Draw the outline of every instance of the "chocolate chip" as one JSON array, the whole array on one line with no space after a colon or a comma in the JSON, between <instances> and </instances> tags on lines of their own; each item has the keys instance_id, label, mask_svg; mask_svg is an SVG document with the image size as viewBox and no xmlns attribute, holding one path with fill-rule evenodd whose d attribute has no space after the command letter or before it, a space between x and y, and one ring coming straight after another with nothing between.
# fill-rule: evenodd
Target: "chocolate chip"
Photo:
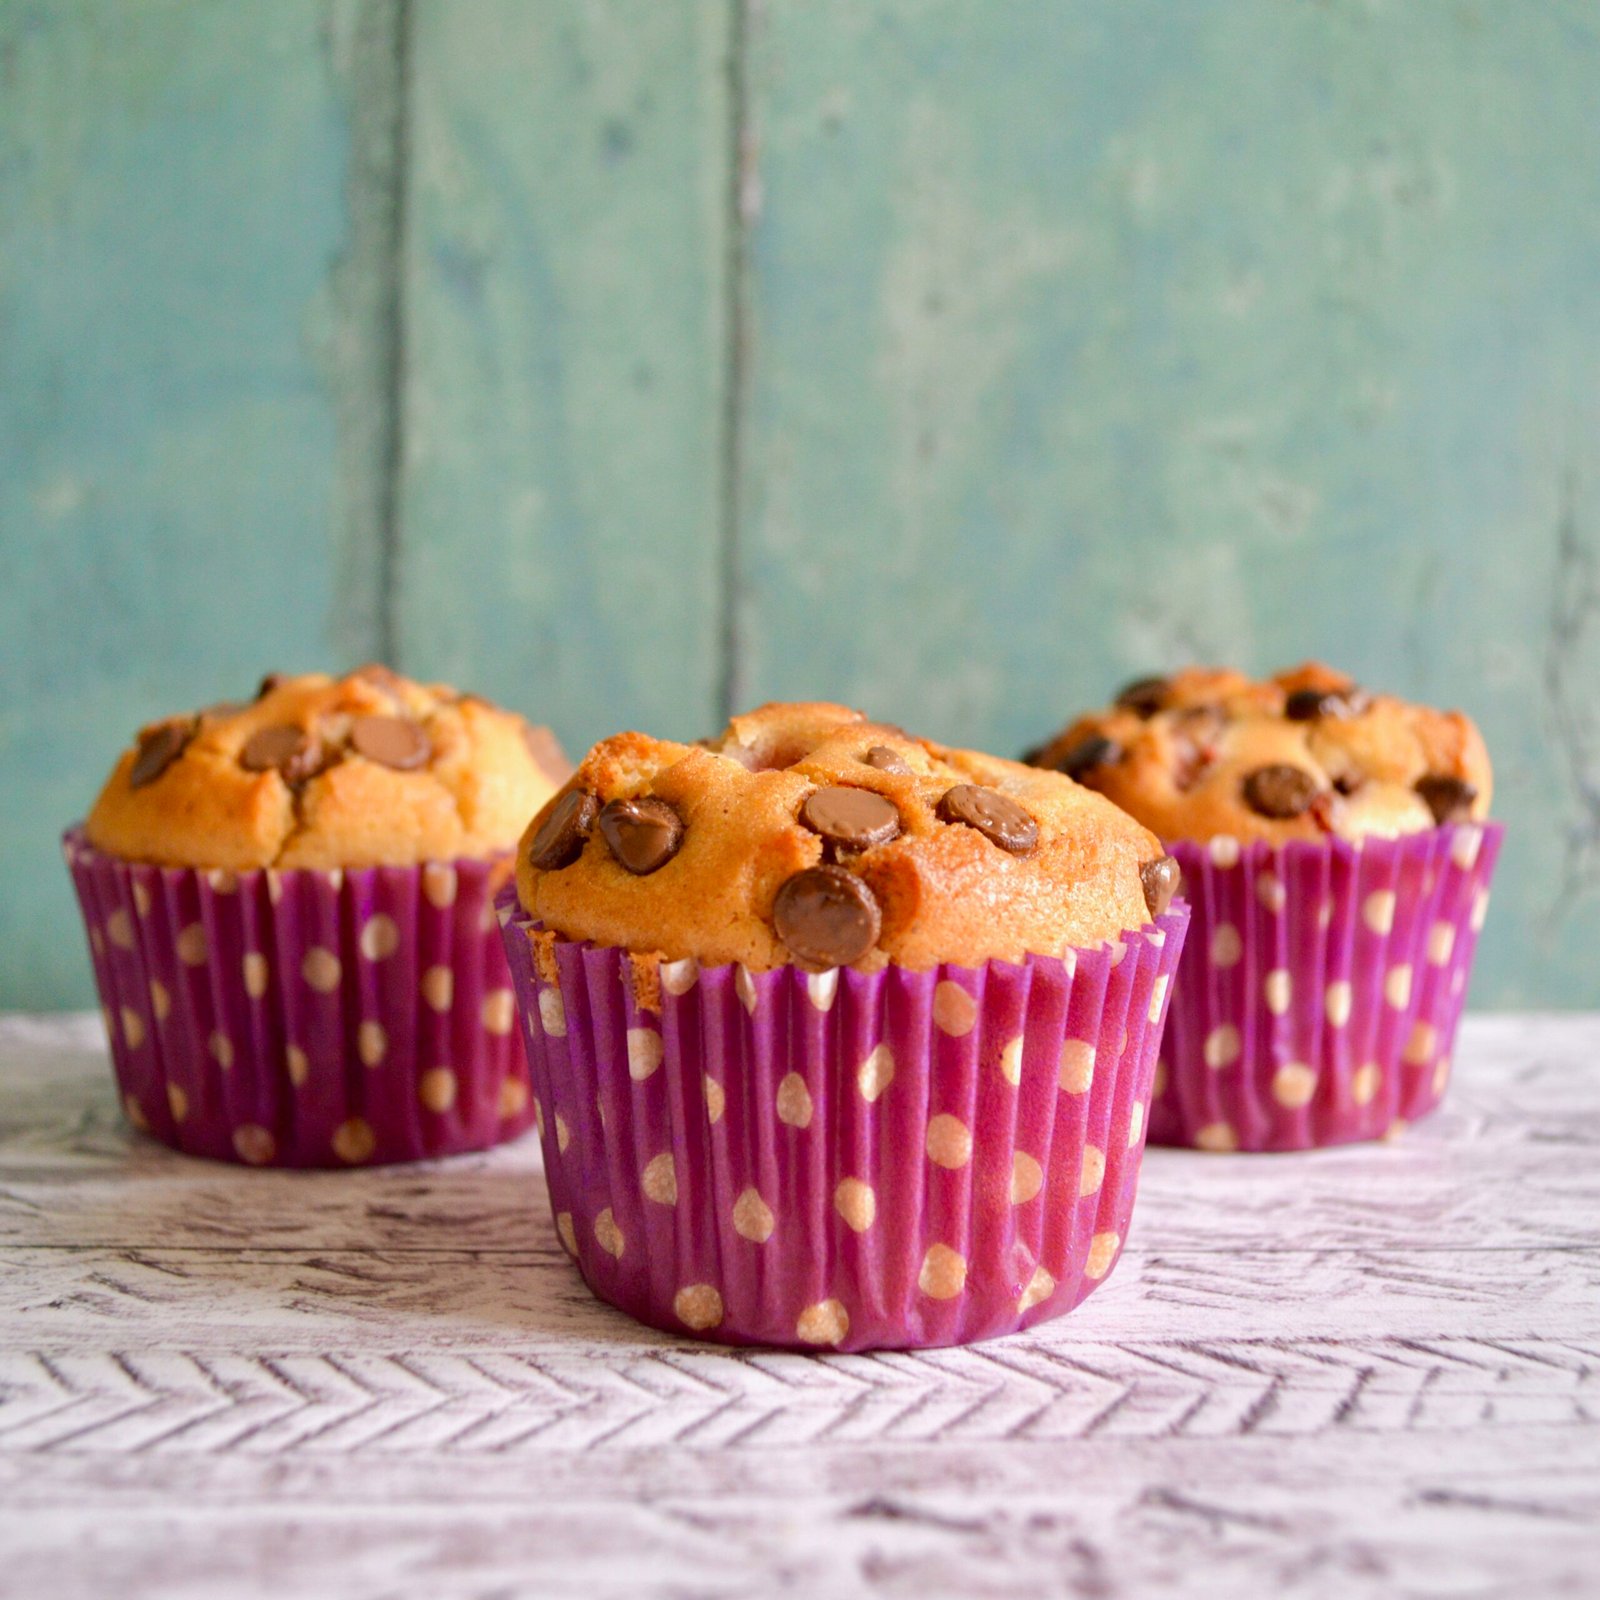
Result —
<instances>
[{"instance_id":1,"label":"chocolate chip","mask_svg":"<svg viewBox=\"0 0 1600 1600\"><path fill-rule=\"evenodd\" d=\"M592 793L579 789L564 793L554 804L529 845L528 856L531 865L538 870L555 871L570 865L581 854L584 843L592 831L599 811L598 801Z\"/></svg>"},{"instance_id":2,"label":"chocolate chip","mask_svg":"<svg viewBox=\"0 0 1600 1600\"><path fill-rule=\"evenodd\" d=\"M1334 787L1339 795L1347 797L1357 792L1364 785L1365 779L1360 773L1344 772L1336 775L1333 780Z\"/></svg>"},{"instance_id":3,"label":"chocolate chip","mask_svg":"<svg viewBox=\"0 0 1600 1600\"><path fill-rule=\"evenodd\" d=\"M1429 774L1417 781L1415 790L1428 806L1437 824L1441 825L1470 819L1472 805L1478 794L1477 786L1465 780L1446 774Z\"/></svg>"},{"instance_id":4,"label":"chocolate chip","mask_svg":"<svg viewBox=\"0 0 1600 1600\"><path fill-rule=\"evenodd\" d=\"M260 729L247 741L240 754L240 765L250 772L277 770L287 784L295 785L306 782L325 766L323 746L316 736L295 726L284 724Z\"/></svg>"},{"instance_id":5,"label":"chocolate chip","mask_svg":"<svg viewBox=\"0 0 1600 1600\"><path fill-rule=\"evenodd\" d=\"M1312 721L1324 718L1347 717L1354 713L1356 705L1351 691L1303 688L1288 694L1283 711L1289 720Z\"/></svg>"},{"instance_id":6,"label":"chocolate chip","mask_svg":"<svg viewBox=\"0 0 1600 1600\"><path fill-rule=\"evenodd\" d=\"M913 770L900 754L891 747L879 744L869 748L863 758L865 764L878 770L898 774L910 774Z\"/></svg>"},{"instance_id":7,"label":"chocolate chip","mask_svg":"<svg viewBox=\"0 0 1600 1600\"><path fill-rule=\"evenodd\" d=\"M799 813L799 820L831 844L853 850L861 850L886 843L900 832L899 814L894 805L882 796L869 790L837 786L820 789L808 796Z\"/></svg>"},{"instance_id":8,"label":"chocolate chip","mask_svg":"<svg viewBox=\"0 0 1600 1600\"><path fill-rule=\"evenodd\" d=\"M1274 819L1289 819L1301 815L1311 806L1319 791L1315 778L1303 768L1287 764L1274 764L1256 768L1243 779L1243 795L1247 804L1260 815Z\"/></svg>"},{"instance_id":9,"label":"chocolate chip","mask_svg":"<svg viewBox=\"0 0 1600 1600\"><path fill-rule=\"evenodd\" d=\"M260 682L255 697L258 701L281 686L287 679L285 674L272 672L265 675Z\"/></svg>"},{"instance_id":10,"label":"chocolate chip","mask_svg":"<svg viewBox=\"0 0 1600 1600\"><path fill-rule=\"evenodd\" d=\"M784 882L774 901L774 924L780 940L801 960L823 967L847 965L863 956L876 943L881 927L881 913L874 894L863 880L839 866L824 865L804 870Z\"/></svg>"},{"instance_id":11,"label":"chocolate chip","mask_svg":"<svg viewBox=\"0 0 1600 1600\"><path fill-rule=\"evenodd\" d=\"M1094 769L1114 763L1121 758L1122 750L1112 739L1094 733L1074 745L1054 763L1055 770L1075 780L1081 781L1087 773Z\"/></svg>"},{"instance_id":12,"label":"chocolate chip","mask_svg":"<svg viewBox=\"0 0 1600 1600\"><path fill-rule=\"evenodd\" d=\"M129 778L130 788L141 788L155 781L182 753L194 731L194 723L187 719L175 718L162 723L141 734Z\"/></svg>"},{"instance_id":13,"label":"chocolate chip","mask_svg":"<svg viewBox=\"0 0 1600 1600\"><path fill-rule=\"evenodd\" d=\"M965 824L975 829L1001 849L1016 855L1028 855L1037 845L1038 829L1036 822L1019 804L997 791L973 785L958 785L947 792L938 803L937 814L944 822Z\"/></svg>"},{"instance_id":14,"label":"chocolate chip","mask_svg":"<svg viewBox=\"0 0 1600 1600\"><path fill-rule=\"evenodd\" d=\"M652 797L612 800L599 812L598 825L615 858L629 872L635 875L649 875L665 865L680 849L684 834L684 824L675 810L664 801Z\"/></svg>"},{"instance_id":15,"label":"chocolate chip","mask_svg":"<svg viewBox=\"0 0 1600 1600\"><path fill-rule=\"evenodd\" d=\"M1116 696L1115 704L1120 708L1134 711L1143 717L1149 717L1163 708L1170 685L1166 678L1157 676L1138 679L1126 685Z\"/></svg>"},{"instance_id":16,"label":"chocolate chip","mask_svg":"<svg viewBox=\"0 0 1600 1600\"><path fill-rule=\"evenodd\" d=\"M350 730L350 743L357 753L378 764L400 771L416 770L428 762L432 753L431 741L418 723L405 718L382 715L366 715L354 718Z\"/></svg>"},{"instance_id":17,"label":"chocolate chip","mask_svg":"<svg viewBox=\"0 0 1600 1600\"><path fill-rule=\"evenodd\" d=\"M573 768L556 738L548 728L524 722L522 728L524 742L535 765L553 784L560 785L571 776Z\"/></svg>"},{"instance_id":18,"label":"chocolate chip","mask_svg":"<svg viewBox=\"0 0 1600 1600\"><path fill-rule=\"evenodd\" d=\"M1160 917L1168 908L1181 883L1181 869L1176 859L1170 856L1164 856L1142 865L1140 869L1141 884L1149 913L1152 919Z\"/></svg>"}]
</instances>

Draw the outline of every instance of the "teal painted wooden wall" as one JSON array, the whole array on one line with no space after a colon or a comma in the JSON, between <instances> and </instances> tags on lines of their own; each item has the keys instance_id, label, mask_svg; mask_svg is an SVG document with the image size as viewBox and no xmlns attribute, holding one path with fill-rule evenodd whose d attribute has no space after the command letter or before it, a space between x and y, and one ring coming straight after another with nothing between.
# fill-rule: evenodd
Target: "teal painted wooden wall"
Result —
<instances>
[{"instance_id":1,"label":"teal painted wooden wall","mask_svg":"<svg viewBox=\"0 0 1600 1600\"><path fill-rule=\"evenodd\" d=\"M140 719L246 688L260 672L388 657L407 670L464 681L551 722L573 748L626 724L690 736L736 705L782 694L842 697L941 737L1013 751L1128 676L1201 656L1264 668L1317 653L1384 687L1467 707L1486 727L1512 832L1474 992L1480 1005L1600 1005L1600 116L1600 14L1588 0L1005 0L50 0L0 1L0 1006L84 1004L89 978L54 842Z\"/></svg>"}]
</instances>

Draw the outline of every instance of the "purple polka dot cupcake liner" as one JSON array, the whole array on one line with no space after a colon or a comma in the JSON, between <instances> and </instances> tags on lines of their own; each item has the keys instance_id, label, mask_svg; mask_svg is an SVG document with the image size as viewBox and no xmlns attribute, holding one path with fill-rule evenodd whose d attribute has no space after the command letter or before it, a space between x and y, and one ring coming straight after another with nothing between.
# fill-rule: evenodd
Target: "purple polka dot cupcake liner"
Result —
<instances>
[{"instance_id":1,"label":"purple polka dot cupcake liner","mask_svg":"<svg viewBox=\"0 0 1600 1600\"><path fill-rule=\"evenodd\" d=\"M486 1148L525 1131L533 1119L526 1060L493 899L508 863L476 860L345 870L202 870L131 863L92 849L76 827L63 836L64 851L84 916L114 1067L127 1117L138 1129L185 1153L257 1165L331 1168L409 1161Z\"/></svg>"},{"instance_id":2,"label":"purple polka dot cupcake liner","mask_svg":"<svg viewBox=\"0 0 1600 1600\"><path fill-rule=\"evenodd\" d=\"M597 1296L656 1328L730 1344L842 1350L936 1347L993 1338L1067 1312L1104 1280L1119 1257L1134 1201L1156 1053L1189 914L1180 901L1154 924L1099 948L967 968L755 972L678 960L646 969L624 950L544 939L508 889L501 894L507 950L527 1037L550 1199L560 1240Z\"/></svg>"},{"instance_id":3,"label":"purple polka dot cupcake liner","mask_svg":"<svg viewBox=\"0 0 1600 1600\"><path fill-rule=\"evenodd\" d=\"M1450 824L1393 840L1241 844L1230 837L1167 844L1180 863L1193 917L1157 1071L1149 1134L1151 1142L1218 1151L1288 1151L1391 1136L1438 1105L1448 1081L1453 1044L1503 833L1502 824Z\"/></svg>"}]
</instances>

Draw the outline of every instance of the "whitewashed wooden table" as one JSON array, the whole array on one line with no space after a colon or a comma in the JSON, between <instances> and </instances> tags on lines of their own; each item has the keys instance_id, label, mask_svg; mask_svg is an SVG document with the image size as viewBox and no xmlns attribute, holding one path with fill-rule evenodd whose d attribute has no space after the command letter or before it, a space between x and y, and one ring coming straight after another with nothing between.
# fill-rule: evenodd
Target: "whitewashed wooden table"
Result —
<instances>
[{"instance_id":1,"label":"whitewashed wooden table","mask_svg":"<svg viewBox=\"0 0 1600 1600\"><path fill-rule=\"evenodd\" d=\"M90 1019L0 1021L0 1594L30 1597L429 1596L1166 1596L1534 1596L1600 1593L1600 1017L1471 1019L1447 1109L1396 1144L1268 1159L1150 1151L1129 1246L1110 1281L1070 1318L974 1350L836 1357L729 1352L651 1333L591 1300L557 1241L543 1199L536 1142L435 1166L319 1176L236 1170L173 1156L124 1127Z\"/></svg>"}]
</instances>

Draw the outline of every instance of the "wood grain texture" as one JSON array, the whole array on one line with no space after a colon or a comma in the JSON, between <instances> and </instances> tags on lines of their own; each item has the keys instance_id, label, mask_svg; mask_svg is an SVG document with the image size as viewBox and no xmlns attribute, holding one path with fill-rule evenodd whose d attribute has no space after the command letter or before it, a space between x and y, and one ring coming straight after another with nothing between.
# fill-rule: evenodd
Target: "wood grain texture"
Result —
<instances>
[{"instance_id":1,"label":"wood grain texture","mask_svg":"<svg viewBox=\"0 0 1600 1600\"><path fill-rule=\"evenodd\" d=\"M471 0L416 7L411 49L404 277L404 439L396 558L398 659L411 669L464 680L549 722L578 751L605 734L636 725L691 738L711 728L719 673L719 484L723 415L723 285L726 244L728 9L720 4L662 6L653 0L607 0L579 7Z\"/></svg>"},{"instance_id":2,"label":"wood grain texture","mask_svg":"<svg viewBox=\"0 0 1600 1600\"><path fill-rule=\"evenodd\" d=\"M55 842L60 830L85 812L113 758L143 720L250 690L264 668L323 656L340 606L329 557L336 433L323 341L335 316L326 275L345 244L346 129L320 3L300 0L243 6L12 2L0 7L0 549L0 878L0 994L46 1006L89 997L81 934Z\"/></svg>"},{"instance_id":3,"label":"wood grain texture","mask_svg":"<svg viewBox=\"0 0 1600 1600\"><path fill-rule=\"evenodd\" d=\"M1375 7L1353 0L1287 9L1271 0L1064 6L1048 0L976 8L959 0L776 2L755 8L746 79L760 209L747 246L751 362L742 449L740 697L832 695L959 742L1015 752L1132 676L1200 657L1268 668L1318 654L1394 691L1465 707L1481 720L1500 773L1496 806L1512 824L1495 909L1480 954L1480 1003L1600 1003L1592 949L1600 929L1600 747L1590 702L1600 658L1600 478L1588 466L1600 355L1600 127L1576 81L1600 71L1600 23L1589 5Z\"/></svg>"},{"instance_id":4,"label":"wood grain texture","mask_svg":"<svg viewBox=\"0 0 1600 1600\"><path fill-rule=\"evenodd\" d=\"M1582 1595L1600 1548L1600 1436L1591 1393L1600 1364L1600 1222L1594 1165L1600 1018L1471 1018L1447 1109L1397 1143L1283 1159L1149 1152L1131 1243L1106 1288L1067 1319L975 1349L815 1358L704 1347L643 1329L591 1299L553 1236L532 1141L452 1163L338 1176L231 1170L171 1155L124 1129L91 1019L0 1021L0 1595L255 1596L344 1595L1037 1595Z\"/></svg>"}]
</instances>

